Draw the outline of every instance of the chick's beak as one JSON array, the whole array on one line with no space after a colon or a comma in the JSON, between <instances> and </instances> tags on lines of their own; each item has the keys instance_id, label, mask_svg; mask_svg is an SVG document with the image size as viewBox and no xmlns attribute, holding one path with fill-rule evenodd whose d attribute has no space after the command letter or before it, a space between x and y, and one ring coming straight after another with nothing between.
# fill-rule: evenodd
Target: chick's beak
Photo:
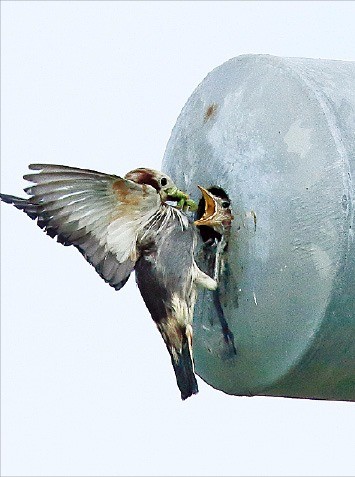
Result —
<instances>
[{"instance_id":1,"label":"chick's beak","mask_svg":"<svg viewBox=\"0 0 355 477\"><path fill-rule=\"evenodd\" d=\"M203 197L205 201L205 210L203 216L199 219L194 222L194 224L198 226L202 226L203 225L208 226L212 225L214 221L214 217L216 214L216 202L212 195L207 190L200 186L198 186L202 193Z\"/></svg>"}]
</instances>

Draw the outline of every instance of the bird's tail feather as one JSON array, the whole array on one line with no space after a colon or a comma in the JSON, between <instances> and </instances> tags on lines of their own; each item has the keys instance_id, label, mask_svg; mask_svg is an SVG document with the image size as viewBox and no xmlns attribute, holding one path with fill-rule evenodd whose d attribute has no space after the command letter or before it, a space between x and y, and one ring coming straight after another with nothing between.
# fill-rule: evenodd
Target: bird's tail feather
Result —
<instances>
[{"instance_id":1,"label":"bird's tail feather","mask_svg":"<svg viewBox=\"0 0 355 477\"><path fill-rule=\"evenodd\" d=\"M10 195L4 194L0 194L0 200L6 203L12 204L13 205L20 210L24 211L30 218L34 220L34 219L38 217L38 207L37 205L30 202L29 200Z\"/></svg>"},{"instance_id":2,"label":"bird's tail feather","mask_svg":"<svg viewBox=\"0 0 355 477\"><path fill-rule=\"evenodd\" d=\"M182 346L181 353L177 353L177 356L172 354L171 355L172 362L176 377L177 383L181 393L181 398L184 400L194 394L198 393L198 386L196 378L194 372L193 361L191 353L191 348L187 337L184 333Z\"/></svg>"}]
</instances>

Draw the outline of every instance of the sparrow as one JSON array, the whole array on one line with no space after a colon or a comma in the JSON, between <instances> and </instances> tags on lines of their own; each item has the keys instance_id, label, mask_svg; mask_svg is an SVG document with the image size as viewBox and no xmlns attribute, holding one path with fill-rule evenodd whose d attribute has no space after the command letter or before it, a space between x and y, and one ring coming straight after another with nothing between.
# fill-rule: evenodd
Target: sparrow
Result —
<instances>
[{"instance_id":1,"label":"sparrow","mask_svg":"<svg viewBox=\"0 0 355 477\"><path fill-rule=\"evenodd\" d=\"M183 191L179 190L166 174L152 169L140 168L130 171L123 177L103 173L91 170L52 164L32 164L28 167L32 172L23 178L33 184L24 190L31 197L21 198L0 193L0 199L23 211L32 219L51 237L66 246L74 245L95 270L116 291L123 287L134 269L137 284L143 299L168 349L182 400L199 391L194 371L192 322L198 287L215 290L218 284L197 266L194 257L197 229L188 219L184 211L196 209L196 205Z\"/></svg>"}]
</instances>

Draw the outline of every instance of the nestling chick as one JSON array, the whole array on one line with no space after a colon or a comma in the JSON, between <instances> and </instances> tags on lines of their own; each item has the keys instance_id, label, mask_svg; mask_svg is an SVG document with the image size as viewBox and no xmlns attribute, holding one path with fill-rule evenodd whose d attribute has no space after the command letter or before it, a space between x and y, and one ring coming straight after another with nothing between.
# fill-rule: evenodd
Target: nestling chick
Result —
<instances>
[{"instance_id":1,"label":"nestling chick","mask_svg":"<svg viewBox=\"0 0 355 477\"><path fill-rule=\"evenodd\" d=\"M233 218L230 207L230 202L225 193L220 196L221 192L215 188L208 190L200 186L198 186L202 193L204 200L204 205L205 209L202 217L194 222L196 226L207 226L212 228L221 235L229 232ZM220 195L217 195L218 191Z\"/></svg>"},{"instance_id":2,"label":"nestling chick","mask_svg":"<svg viewBox=\"0 0 355 477\"><path fill-rule=\"evenodd\" d=\"M223 263L222 256L227 246L233 217L230 207L230 201L222 189L214 188L207 190L200 186L198 186L202 193L204 200L204 213L202 217L194 222L195 225L201 227L201 233L203 236L205 227L209 227L208 234L212 242L214 241L217 248L216 255L214 275L214 278L218 283ZM216 233L211 235L211 228Z\"/></svg>"}]
</instances>

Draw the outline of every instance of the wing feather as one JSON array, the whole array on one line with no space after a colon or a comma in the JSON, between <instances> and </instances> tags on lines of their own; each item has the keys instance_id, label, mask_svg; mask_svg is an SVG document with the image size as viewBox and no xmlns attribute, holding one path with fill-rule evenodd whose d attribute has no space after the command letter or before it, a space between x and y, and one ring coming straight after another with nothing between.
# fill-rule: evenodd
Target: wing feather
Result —
<instances>
[{"instance_id":1,"label":"wing feather","mask_svg":"<svg viewBox=\"0 0 355 477\"><path fill-rule=\"evenodd\" d=\"M141 185L118 176L101 173L91 170L51 164L30 164L29 169L34 172L23 177L34 184L26 188L25 192L31 196L27 201L17 202L17 206L26 212L52 237L57 237L57 241L66 245L74 245L93 266L103 279L116 289L120 288L126 283L138 257L136 247L137 237L146 223L157 211L161 204L157 191L149 185Z\"/></svg>"}]
</instances>

